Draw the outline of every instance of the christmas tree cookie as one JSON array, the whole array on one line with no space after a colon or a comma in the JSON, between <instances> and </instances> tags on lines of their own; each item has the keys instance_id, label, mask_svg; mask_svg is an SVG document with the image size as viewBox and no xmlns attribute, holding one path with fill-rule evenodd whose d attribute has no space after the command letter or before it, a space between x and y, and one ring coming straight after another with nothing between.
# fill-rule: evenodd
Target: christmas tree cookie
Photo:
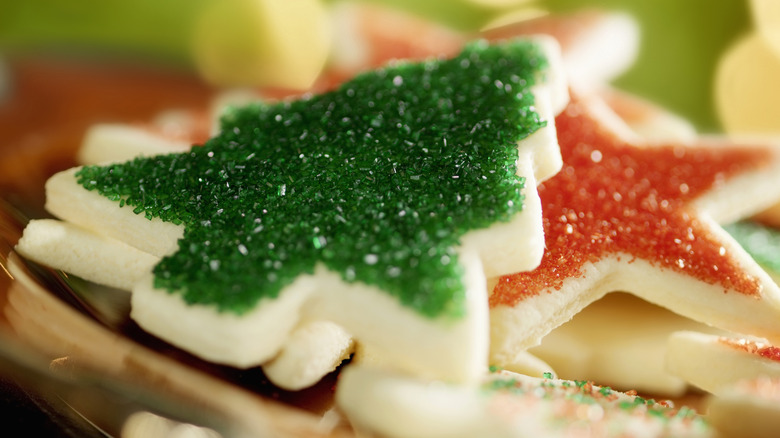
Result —
<instances>
[{"instance_id":1,"label":"christmas tree cookie","mask_svg":"<svg viewBox=\"0 0 780 438\"><path fill-rule=\"evenodd\" d=\"M301 322L325 320L338 324L359 341L375 346L400 369L454 381L474 380L486 367L488 336L485 278L535 267L543 251L541 212L535 186L561 168L553 118L569 100L552 39L540 38L493 45L476 41L453 59L397 64L361 75L328 93L273 104L257 103L225 114L219 134L188 152L143 158L107 166L86 166L55 175L47 184L47 208L64 223L130 246L161 260L132 287L132 317L146 330L205 359L241 367L258 365L275 357L294 328ZM19 252L57 267L33 242L47 236L24 236Z\"/></svg>"}]
</instances>

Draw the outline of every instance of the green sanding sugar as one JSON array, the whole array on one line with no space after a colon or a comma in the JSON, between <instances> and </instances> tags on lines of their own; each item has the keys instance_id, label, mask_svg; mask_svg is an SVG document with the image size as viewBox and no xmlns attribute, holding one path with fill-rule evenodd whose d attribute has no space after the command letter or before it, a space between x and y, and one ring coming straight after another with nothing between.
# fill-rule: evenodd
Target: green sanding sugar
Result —
<instances>
[{"instance_id":1,"label":"green sanding sugar","mask_svg":"<svg viewBox=\"0 0 780 438\"><path fill-rule=\"evenodd\" d=\"M550 425L562 427L571 427L575 421L600 421L609 423L612 431L617 431L618 424L617 419L619 415L642 417L655 421L672 432L688 430L707 431L710 427L703 417L685 407L678 409L674 408L672 403L667 401L658 401L616 391L606 386L598 386L589 381L579 380L571 381L552 378L545 375L544 379L500 377L489 380L482 384L480 393L483 397L492 398L499 396L512 396L524 399L524 403L516 405L527 411L534 406L534 402L546 402L554 406L548 411L552 418ZM599 416L591 419L584 417L572 418L571 413L577 410L577 406L594 406L599 404L603 409L597 409ZM662 436L677 436L673 433ZM506 410L502 409L501 413L506 414ZM502 407L508 406L505 402Z\"/></svg>"},{"instance_id":2,"label":"green sanding sugar","mask_svg":"<svg viewBox=\"0 0 780 438\"><path fill-rule=\"evenodd\" d=\"M182 293L186 302L216 305L220 310L241 313L251 309L262 298L275 296L301 274L311 274L318 261L350 283L357 281L378 287L424 315L456 317L464 313L465 286L455 250L463 233L512 218L522 207L523 178L516 175L517 142L546 125L534 110L531 87L547 63L540 48L531 41L514 41L496 45L472 43L457 58L416 63L399 63L358 76L332 92L274 104L259 103L232 110L223 117L220 134L188 152L134 160L116 165L83 167L76 175L80 184L111 199L135 207L135 212L186 226L177 253L163 258L154 270L156 287Z\"/></svg>"},{"instance_id":3,"label":"green sanding sugar","mask_svg":"<svg viewBox=\"0 0 780 438\"><path fill-rule=\"evenodd\" d=\"M741 221L724 227L746 251L757 262L765 268L775 273L780 273L780 230L769 227L756 222L746 221Z\"/></svg>"}]
</instances>

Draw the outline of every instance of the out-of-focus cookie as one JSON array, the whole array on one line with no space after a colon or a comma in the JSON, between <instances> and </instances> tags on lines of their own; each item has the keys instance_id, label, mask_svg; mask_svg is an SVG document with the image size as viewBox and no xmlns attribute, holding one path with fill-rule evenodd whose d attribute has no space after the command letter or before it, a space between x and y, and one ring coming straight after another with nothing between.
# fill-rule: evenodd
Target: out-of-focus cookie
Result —
<instances>
[{"instance_id":1,"label":"out-of-focus cookie","mask_svg":"<svg viewBox=\"0 0 780 438\"><path fill-rule=\"evenodd\" d=\"M479 385L463 386L415 379L371 368L352 365L341 373L336 392L336 402L358 432L367 431L391 438L520 437L713 437L714 432L700 415L687 408L675 409L670 402L645 399L632 393L623 393L590 382L530 377L505 371L492 372Z\"/></svg>"},{"instance_id":2,"label":"out-of-focus cookie","mask_svg":"<svg viewBox=\"0 0 780 438\"><path fill-rule=\"evenodd\" d=\"M224 91L217 94L207 108L198 110L182 110L172 109L159 113L149 123L136 124L99 123L90 127L86 132L76 156L77 163L81 165L104 164L126 161L138 157L149 156L187 151L194 145L201 145L211 137L218 134L221 116L230 108L245 105L264 98L258 91L242 90Z\"/></svg>"},{"instance_id":3,"label":"out-of-focus cookie","mask_svg":"<svg viewBox=\"0 0 780 438\"><path fill-rule=\"evenodd\" d=\"M717 396L709 396L706 401L707 420L718 432L718 437L731 438L771 438L776 437L780 428L780 378L762 376L743 380L722 388Z\"/></svg>"},{"instance_id":4,"label":"out-of-focus cookie","mask_svg":"<svg viewBox=\"0 0 780 438\"><path fill-rule=\"evenodd\" d=\"M708 392L719 395L723 389L741 380L758 378L762 376L773 377L780 377L780 349L762 339L715 335L688 331L676 332L669 337L666 358L666 367L669 372Z\"/></svg>"},{"instance_id":5,"label":"out-of-focus cookie","mask_svg":"<svg viewBox=\"0 0 780 438\"><path fill-rule=\"evenodd\" d=\"M483 38L494 42L520 37L548 35L556 39L561 46L563 65L571 81L585 87L601 87L627 70L635 61L639 48L640 32L637 22L627 14L601 10L586 10L563 14L544 14L540 16L510 15L489 25L477 32L458 31L399 10L365 2L348 2L337 5L333 10L335 35L329 68L321 77L319 86L327 87L364 70L382 65L390 59L422 59L432 56L444 57L453 56L470 40Z\"/></svg>"},{"instance_id":6,"label":"out-of-focus cookie","mask_svg":"<svg viewBox=\"0 0 780 438\"><path fill-rule=\"evenodd\" d=\"M647 142L666 142L670 141L695 142L698 134L692 123L650 101L617 89L608 87L601 87L597 92L606 103L634 132Z\"/></svg>"},{"instance_id":7,"label":"out-of-focus cookie","mask_svg":"<svg viewBox=\"0 0 780 438\"><path fill-rule=\"evenodd\" d=\"M546 253L538 269L494 279L491 283L491 362L502 367L514 351L538 345L542 337L606 293L616 291L629 292L681 315L726 330L780 340L780 289L747 253L718 225L748 216L775 202L780 196L780 156L773 144L737 144L721 139L702 139L694 144L679 142L643 144L629 141L635 134L617 134L613 128L623 122L606 105L591 95L586 101L576 97L556 121L564 163L561 173L538 186L544 213ZM629 131L623 123L619 132Z\"/></svg>"},{"instance_id":8,"label":"out-of-focus cookie","mask_svg":"<svg viewBox=\"0 0 780 438\"><path fill-rule=\"evenodd\" d=\"M607 295L584 309L569 321L546 335L539 346L531 348L529 352L545 362L556 372L558 377L571 380L589 380L621 390L636 390L642 393L668 397L678 397L684 394L689 387L686 381L667 372L664 364L668 336L677 331L684 330L713 331L709 327L676 314L632 295L623 293L613 293Z\"/></svg>"},{"instance_id":9,"label":"out-of-focus cookie","mask_svg":"<svg viewBox=\"0 0 780 438\"><path fill-rule=\"evenodd\" d=\"M82 146L79 150L77 157L78 162L82 164L106 164L112 162L121 162L139 156L149 156L162 153L181 152L189 149L193 144L188 139L176 137L158 133L146 126L137 126L121 124L99 124L91 126L87 131Z\"/></svg>"},{"instance_id":10,"label":"out-of-focus cookie","mask_svg":"<svg viewBox=\"0 0 780 438\"><path fill-rule=\"evenodd\" d=\"M546 15L528 20L523 20L492 27L483 31L481 36L493 40L497 40L524 35L544 34L552 36L558 41L562 48L564 66L569 75L570 81L580 88L600 88L630 68L638 55L640 36L639 26L631 16L622 13L597 10L585 10L566 14Z\"/></svg>"},{"instance_id":11,"label":"out-of-focus cookie","mask_svg":"<svg viewBox=\"0 0 780 438\"><path fill-rule=\"evenodd\" d=\"M752 218L757 221L768 225L776 228L780 228L780 204L776 204L769 207L763 211L758 213Z\"/></svg>"}]
</instances>

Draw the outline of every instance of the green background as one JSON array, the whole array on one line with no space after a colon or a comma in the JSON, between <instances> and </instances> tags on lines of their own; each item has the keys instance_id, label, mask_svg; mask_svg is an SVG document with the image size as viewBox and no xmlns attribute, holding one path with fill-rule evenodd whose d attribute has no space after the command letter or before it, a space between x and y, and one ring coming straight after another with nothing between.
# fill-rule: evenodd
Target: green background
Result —
<instances>
[{"instance_id":1,"label":"green background","mask_svg":"<svg viewBox=\"0 0 780 438\"><path fill-rule=\"evenodd\" d=\"M717 60L727 47L751 27L748 0L536 0L535 4L554 13L590 8L624 11L635 17L639 24L642 36L639 58L630 71L615 82L619 87L651 99L690 120L702 131L718 131L719 127L713 104L713 81ZM77 45L86 41L98 48L121 48L167 58L186 59L188 50L188 25L201 6L207 2L220 0L167 0L163 2L152 0L119 1L75 0L32 0L9 3L0 15L0 48L33 46L46 42L71 43ZM411 11L461 29L477 28L496 15L498 10L475 0L356 0L388 4ZM327 3L335 3L342 0L321 0Z\"/></svg>"},{"instance_id":2,"label":"green background","mask_svg":"<svg viewBox=\"0 0 780 438\"><path fill-rule=\"evenodd\" d=\"M639 57L631 69L614 82L618 87L651 99L693 122L700 131L707 132L719 131L720 127L713 103L713 83L717 62L722 53L741 35L747 33L752 26L747 0L545 0L542 4L553 12L558 12L597 7L626 12L634 16L640 25L641 39Z\"/></svg>"}]
</instances>

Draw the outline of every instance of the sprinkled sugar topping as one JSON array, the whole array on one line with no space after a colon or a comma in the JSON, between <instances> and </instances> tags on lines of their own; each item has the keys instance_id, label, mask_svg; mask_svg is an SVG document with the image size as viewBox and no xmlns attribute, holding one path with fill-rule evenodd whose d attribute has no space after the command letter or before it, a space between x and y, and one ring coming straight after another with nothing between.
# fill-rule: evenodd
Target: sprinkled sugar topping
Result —
<instances>
[{"instance_id":1,"label":"sprinkled sugar topping","mask_svg":"<svg viewBox=\"0 0 780 438\"><path fill-rule=\"evenodd\" d=\"M224 311L243 313L263 298L274 297L301 274L311 274L319 261L349 282L360 281L380 288L426 316L457 316L463 313L464 287L455 249L463 233L509 219L523 208L523 179L516 175L517 142L545 125L534 110L530 89L546 61L534 42L517 41L491 46L482 42L470 44L457 58L412 64L401 63L361 75L334 91L293 101L273 104L258 103L230 112L223 118L220 134L186 153L139 159L117 165L84 167L76 174L80 184L113 200L135 207L135 212L186 226L177 253L164 258L154 269L156 287L182 293L186 302L213 305Z\"/></svg>"},{"instance_id":2,"label":"sprinkled sugar topping","mask_svg":"<svg viewBox=\"0 0 780 438\"><path fill-rule=\"evenodd\" d=\"M671 401L649 399L638 396L635 391L619 392L605 386L598 386L588 381L555 379L548 373L543 380L497 372L491 375L491 379L482 385L482 394L494 400L493 408L501 415L533 415L528 421L544 424L548 427L533 432L545 432L545 436L612 436L626 437L647 436L708 436L709 426L699 414L687 407L675 408ZM524 425L517 421L518 427ZM519 410L513 414L512 409Z\"/></svg>"},{"instance_id":3,"label":"sprinkled sugar topping","mask_svg":"<svg viewBox=\"0 0 780 438\"><path fill-rule=\"evenodd\" d=\"M780 348L767 343L746 339L737 339L725 337L720 337L718 342L730 347L747 353L756 355L769 360L780 362Z\"/></svg>"},{"instance_id":4,"label":"sprinkled sugar topping","mask_svg":"<svg viewBox=\"0 0 780 438\"><path fill-rule=\"evenodd\" d=\"M738 147L718 148L672 144L640 147L624 142L600 126L575 103L555 119L564 165L562 171L539 186L547 250L537 270L502 277L491 296L491 305L514 305L528 297L539 295L544 291L560 290L564 280L583 277L583 266L612 254L622 253L651 262L655 267L679 272L709 284L721 284L724 290L755 296L760 293L760 283L743 270L735 259L697 216L692 206L696 199L734 176L751 169L761 168L770 159L767 149Z\"/></svg>"}]
</instances>

